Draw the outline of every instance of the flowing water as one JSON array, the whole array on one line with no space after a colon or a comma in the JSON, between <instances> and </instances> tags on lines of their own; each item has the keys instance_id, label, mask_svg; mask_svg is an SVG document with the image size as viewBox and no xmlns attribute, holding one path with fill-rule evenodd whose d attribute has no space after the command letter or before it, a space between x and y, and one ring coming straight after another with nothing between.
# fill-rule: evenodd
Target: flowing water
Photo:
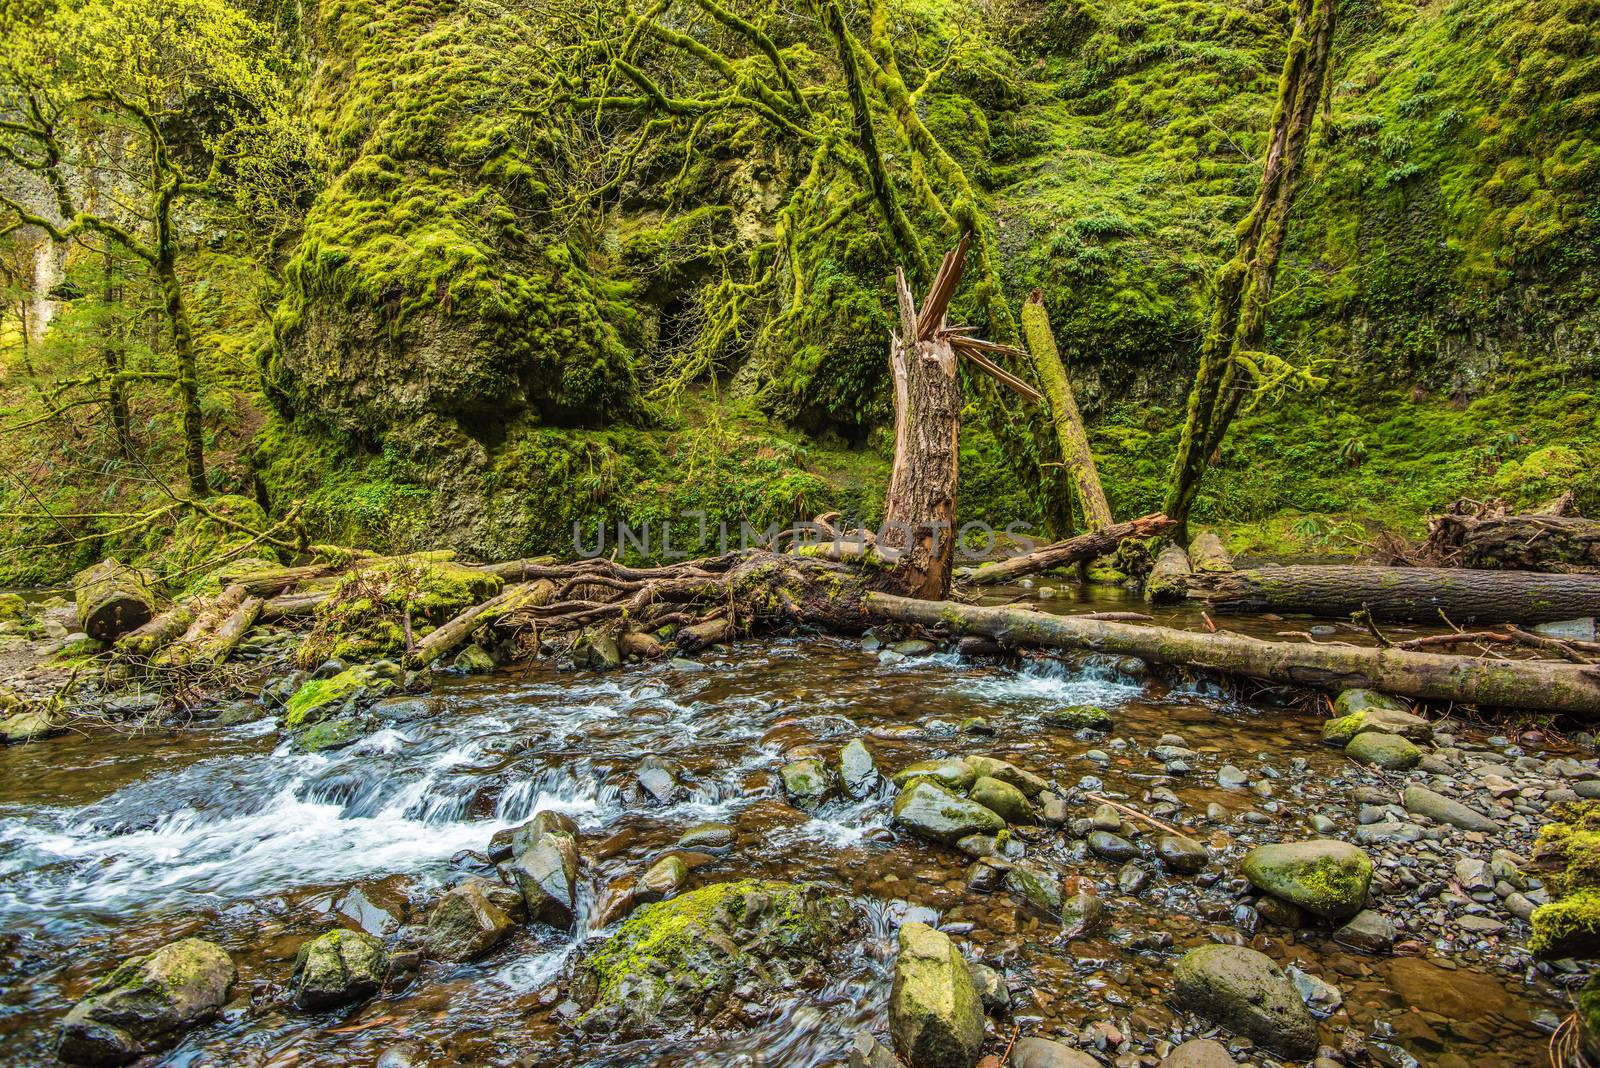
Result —
<instances>
[{"instance_id":1,"label":"flowing water","mask_svg":"<svg viewBox=\"0 0 1600 1068\"><path fill-rule=\"evenodd\" d=\"M1320 713L1227 695L1211 686L1150 681L1134 665L1095 658L998 664L944 652L898 659L848 639L819 638L750 643L706 655L698 671L658 663L603 675L535 666L477 679L443 679L413 716L340 752L303 756L282 743L270 720L231 728L196 727L126 736L98 732L0 751L0 1065L48 1064L54 1023L94 980L122 958L192 934L221 942L241 965L232 1005L160 1061L172 1065L372 1065L383 1051L403 1044L434 1065L825 1065L841 1063L852 1033L883 1026L895 925L906 916L934 919L965 938L1023 989L1012 1010L1024 1033L1071 1034L1102 1020L1129 1035L1172 1035L1183 1019L1166 1004L1171 966L1182 949L1226 936L1267 947L1279 960L1296 959L1344 989L1347 1010L1330 1022L1397 1039L1424 1063L1515 1066L1545 1063L1538 1014L1561 1009L1559 992L1493 954L1451 954L1451 959L1371 958L1335 946L1324 930L1236 930L1237 857L1255 842L1309 836L1303 820L1319 810L1353 826L1352 784L1372 782L1318 741ZM338 1014L300 1014L281 998L298 945L338 922L386 936L420 918L438 889L474 869L492 834L549 807L580 823L588 909L597 887L642 868L691 825L715 819L736 826L735 848L693 870L691 885L747 876L821 881L851 896L869 919L860 948L820 994L779 1006L750 1032L625 1043L573 1033L559 980L577 942L604 935L584 916L575 937L530 925L478 964L426 965L409 987ZM992 752L1072 788L1088 786L1147 810L1151 790L1165 786L1183 801L1175 819L1214 848L1216 878L1164 875L1136 898L1117 893L1114 867L1059 830L1033 835L1032 857L1099 883L1109 920L1096 935L1071 942L1006 896L968 893L962 856L893 831L888 794L806 814L786 804L775 771L800 746L832 751L862 734L885 770L944 753ZM633 785L641 758L663 756L686 768L687 800L652 808ZM1118 721L1110 735L1081 736L1040 722L1047 709L1088 702L1110 708ZM1145 751L1173 730L1200 754L1190 775L1173 778ZM1273 779L1273 797L1218 788L1215 769L1227 762ZM957 730L971 716L986 717L992 738ZM1226 807L1227 819L1206 822L1209 802Z\"/></svg>"}]
</instances>

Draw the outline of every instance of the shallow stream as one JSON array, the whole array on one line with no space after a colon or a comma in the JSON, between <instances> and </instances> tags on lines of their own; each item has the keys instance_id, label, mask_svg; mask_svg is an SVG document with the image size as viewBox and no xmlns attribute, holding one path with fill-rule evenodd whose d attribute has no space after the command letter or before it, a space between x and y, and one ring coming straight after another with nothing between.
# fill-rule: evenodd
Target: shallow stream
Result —
<instances>
[{"instance_id":1,"label":"shallow stream","mask_svg":"<svg viewBox=\"0 0 1600 1068\"><path fill-rule=\"evenodd\" d=\"M1237 875L1239 855L1257 842L1313 836L1304 821L1319 812L1354 830L1353 788L1387 785L1318 743L1322 710L1223 693L1211 685L1151 680L1132 663L1042 658L1004 664L943 652L899 658L849 639L820 638L746 643L705 655L696 671L660 663L599 675L539 665L475 679L442 679L415 717L335 753L302 756L280 740L271 719L232 728L194 726L130 736L97 733L0 750L0 1066L50 1063L54 1024L90 983L124 957L191 934L222 942L241 966L233 1005L159 1062L172 1065L370 1065L390 1049L430 1065L765 1065L771 1068L842 1064L851 1036L864 1026L882 1033L896 922L907 914L938 921L1005 973L1016 992L1011 1018L996 1023L997 1053L1010 1033L1099 1037L1108 1065L1121 1037L1136 1058L1186 1027L1167 1001L1171 966L1183 949L1220 938L1247 941L1340 987L1346 1006L1324 1023L1324 1042L1337 1047L1346 1028L1427 1064L1492 1068L1546 1064L1547 1027L1566 999L1525 963L1520 922L1490 940L1420 938L1400 956L1373 958L1333 944L1329 929L1254 928ZM721 820L737 827L734 849L693 869L690 886L745 876L821 881L850 895L869 917L867 938L821 995L782 1005L752 1031L625 1044L575 1034L558 980L575 944L569 936L531 925L476 965L427 965L408 988L338 1014L300 1014L280 998L299 944L338 922L386 936L419 919L440 887L478 867L468 852L545 807L569 813L580 823L589 909L597 887L642 868L695 823ZM788 753L812 745L827 753L863 734L883 770L945 753L990 752L1056 781L1084 817L1095 807L1072 792L1087 786L1149 812L1152 789L1169 788L1182 803L1171 819L1211 846L1215 861L1201 877L1165 874L1142 838L1153 880L1137 897L1118 892L1116 868L1058 829L1031 835L1033 858L1098 883L1108 920L1095 935L1069 943L1010 897L966 891L963 856L893 831L888 794L863 802L832 802L811 816L786 804L776 773ZM686 768L687 800L653 808L634 786L644 756L664 756ZM1117 718L1110 734L1078 736L1040 720L1049 708L1101 704ZM1172 776L1147 750L1175 731L1198 753L1188 774ZM1092 605L1062 597L1042 602L1051 611L1138 607L1102 593ZM1246 770L1257 789L1223 789L1216 771L1226 763ZM1230 627L1270 632L1304 624L1228 621ZM974 716L987 720L992 737L957 729ZM586 915L577 940L598 935ZM1236 1044L1243 1061L1269 1062Z\"/></svg>"}]
</instances>

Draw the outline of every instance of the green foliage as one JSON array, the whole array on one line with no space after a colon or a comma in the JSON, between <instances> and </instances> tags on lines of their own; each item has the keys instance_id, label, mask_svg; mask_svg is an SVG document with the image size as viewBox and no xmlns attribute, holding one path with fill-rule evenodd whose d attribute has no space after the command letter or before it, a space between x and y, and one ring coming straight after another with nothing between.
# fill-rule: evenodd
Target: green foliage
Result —
<instances>
[{"instance_id":1,"label":"green foliage","mask_svg":"<svg viewBox=\"0 0 1600 1068\"><path fill-rule=\"evenodd\" d=\"M303 666L311 667L331 657L347 660L368 660L408 652L414 641L467 608L499 592L501 581L491 574L427 555L418 555L355 568L336 585L329 598L317 607L315 623L295 654Z\"/></svg>"}]
</instances>

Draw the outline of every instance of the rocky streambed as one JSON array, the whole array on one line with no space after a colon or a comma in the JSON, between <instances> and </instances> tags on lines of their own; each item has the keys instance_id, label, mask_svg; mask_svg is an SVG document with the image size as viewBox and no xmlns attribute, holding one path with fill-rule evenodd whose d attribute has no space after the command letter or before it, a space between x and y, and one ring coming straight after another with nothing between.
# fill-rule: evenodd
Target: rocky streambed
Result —
<instances>
[{"instance_id":1,"label":"rocky streambed","mask_svg":"<svg viewBox=\"0 0 1600 1068\"><path fill-rule=\"evenodd\" d=\"M67 1053L118 1048L182 1065L890 1065L891 1048L929 1068L990 1054L1021 1066L1296 1064L1539 1065L1584 973L1574 962L1535 963L1526 919L1548 894L1527 861L1552 805L1600 796L1592 741L1522 724L1421 721L1353 695L1331 729L1329 709L1282 692L1224 693L1209 683L1154 678L1136 660L999 660L890 636L750 644L600 674L545 665L480 676L435 675L364 708L360 727L309 753L280 730L284 710L248 703L199 710L196 722L125 735L93 730L0 749L0 1064L50 1064L69 1016Z\"/></svg>"}]
</instances>

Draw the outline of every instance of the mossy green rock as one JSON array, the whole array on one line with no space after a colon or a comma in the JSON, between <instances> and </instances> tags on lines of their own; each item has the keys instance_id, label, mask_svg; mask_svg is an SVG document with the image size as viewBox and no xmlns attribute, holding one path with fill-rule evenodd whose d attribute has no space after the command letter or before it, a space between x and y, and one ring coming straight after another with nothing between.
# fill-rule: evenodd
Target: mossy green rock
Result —
<instances>
[{"instance_id":1,"label":"mossy green rock","mask_svg":"<svg viewBox=\"0 0 1600 1068\"><path fill-rule=\"evenodd\" d=\"M296 958L291 978L294 1005L302 1010L319 1011L362 1000L376 993L381 987L388 970L389 956L382 942L368 933L336 928L319 936L302 946Z\"/></svg>"},{"instance_id":2,"label":"mossy green rock","mask_svg":"<svg viewBox=\"0 0 1600 1068\"><path fill-rule=\"evenodd\" d=\"M39 740L57 735L64 731L64 727L55 719L45 712L33 710L23 710L0 718L0 744L16 744Z\"/></svg>"},{"instance_id":3,"label":"mossy green rock","mask_svg":"<svg viewBox=\"0 0 1600 1068\"><path fill-rule=\"evenodd\" d=\"M1319 1046L1316 1021L1286 977L1273 961L1260 952L1245 947L1219 944L1200 947L1187 952L1173 971L1173 988L1178 1005L1275 1051L1297 1059L1311 1058Z\"/></svg>"},{"instance_id":4,"label":"mossy green rock","mask_svg":"<svg viewBox=\"0 0 1600 1068\"><path fill-rule=\"evenodd\" d=\"M985 775L976 779L969 794L971 800L996 813L1008 822L1029 823L1034 821L1033 809L1023 792L1009 783Z\"/></svg>"},{"instance_id":5,"label":"mossy green rock","mask_svg":"<svg viewBox=\"0 0 1600 1068\"><path fill-rule=\"evenodd\" d=\"M1109 730L1114 724L1114 719L1108 711L1097 706L1078 705L1044 711L1041 718L1048 724L1073 730L1080 729Z\"/></svg>"},{"instance_id":6,"label":"mossy green rock","mask_svg":"<svg viewBox=\"0 0 1600 1068\"><path fill-rule=\"evenodd\" d=\"M1049 783L1043 778L1004 760L984 755L968 755L962 759L979 775L997 779L1018 789L1030 800L1037 798L1039 794L1049 788Z\"/></svg>"},{"instance_id":7,"label":"mossy green rock","mask_svg":"<svg viewBox=\"0 0 1600 1068\"><path fill-rule=\"evenodd\" d=\"M9 593L0 593L0 621L19 622L26 618L26 603L20 595Z\"/></svg>"},{"instance_id":8,"label":"mossy green rock","mask_svg":"<svg viewBox=\"0 0 1600 1068\"><path fill-rule=\"evenodd\" d=\"M908 784L919 778L931 779L958 792L964 793L971 787L978 774L964 759L950 758L917 762L895 773L892 778L896 787L904 788Z\"/></svg>"},{"instance_id":9,"label":"mossy green rock","mask_svg":"<svg viewBox=\"0 0 1600 1068\"><path fill-rule=\"evenodd\" d=\"M1570 894L1557 901L1540 906L1531 917L1532 932L1528 944L1529 951L1541 959L1556 960L1567 958L1586 959L1600 957L1600 889L1588 888Z\"/></svg>"},{"instance_id":10,"label":"mossy green rock","mask_svg":"<svg viewBox=\"0 0 1600 1068\"><path fill-rule=\"evenodd\" d=\"M1004 819L992 810L953 793L929 779L918 779L899 794L894 806L894 822L915 834L950 846L969 834L996 834L1006 826Z\"/></svg>"},{"instance_id":11,"label":"mossy green rock","mask_svg":"<svg viewBox=\"0 0 1600 1068\"><path fill-rule=\"evenodd\" d=\"M369 724L363 717L343 717L336 719L320 721L294 733L293 738L295 747L306 753L337 750L352 744L368 734Z\"/></svg>"},{"instance_id":12,"label":"mossy green rock","mask_svg":"<svg viewBox=\"0 0 1600 1068\"><path fill-rule=\"evenodd\" d=\"M1269 844L1256 847L1245 856L1242 867L1244 875L1259 890L1328 919L1343 919L1355 915L1365 904L1373 872L1373 863L1364 851L1350 844L1329 838L1303 842Z\"/></svg>"},{"instance_id":13,"label":"mossy green rock","mask_svg":"<svg viewBox=\"0 0 1600 1068\"><path fill-rule=\"evenodd\" d=\"M639 879L634 889L634 900L641 903L660 900L671 897L680 889L689 876L689 866L680 854L669 854L652 864Z\"/></svg>"},{"instance_id":14,"label":"mossy green rock","mask_svg":"<svg viewBox=\"0 0 1600 1068\"><path fill-rule=\"evenodd\" d=\"M1345 748L1346 755L1360 763L1370 765L1383 770L1400 771L1412 769L1420 763L1423 753L1417 746L1400 736L1373 731L1356 735Z\"/></svg>"},{"instance_id":15,"label":"mossy green rock","mask_svg":"<svg viewBox=\"0 0 1600 1068\"><path fill-rule=\"evenodd\" d=\"M1531 917L1533 929L1528 949L1543 959L1584 958L1600 957L1600 801L1587 801L1558 805L1551 811L1557 821L1541 827L1533 860L1554 900L1538 908Z\"/></svg>"},{"instance_id":16,"label":"mossy green rock","mask_svg":"<svg viewBox=\"0 0 1600 1068\"><path fill-rule=\"evenodd\" d=\"M163 946L152 953L127 960L99 983L68 1013L61 1026L57 1054L65 1063L95 1066L120 1065L173 1046L185 1031L211 1018L221 1007L236 976L235 963L219 945L192 937Z\"/></svg>"},{"instance_id":17,"label":"mossy green rock","mask_svg":"<svg viewBox=\"0 0 1600 1068\"><path fill-rule=\"evenodd\" d=\"M451 663L452 669L470 675L491 674L495 669L495 661L491 654L479 645L471 644L460 651Z\"/></svg>"},{"instance_id":18,"label":"mossy green rock","mask_svg":"<svg viewBox=\"0 0 1600 1068\"><path fill-rule=\"evenodd\" d=\"M1361 712L1376 709L1409 713L1410 709L1400 700L1374 690L1359 688L1342 690L1336 698L1334 704L1334 717L1342 717Z\"/></svg>"},{"instance_id":19,"label":"mossy green rock","mask_svg":"<svg viewBox=\"0 0 1600 1068\"><path fill-rule=\"evenodd\" d=\"M1358 735L1371 732L1395 735L1417 742L1431 740L1433 732L1431 725L1424 719L1406 711L1381 707L1371 707L1329 720L1323 726L1323 741L1332 745L1345 746Z\"/></svg>"},{"instance_id":20,"label":"mossy green rock","mask_svg":"<svg viewBox=\"0 0 1600 1068\"><path fill-rule=\"evenodd\" d=\"M1061 879L1056 875L1025 864L1016 864L1006 871L1005 887L1029 905L1053 920L1059 920L1062 912L1063 900Z\"/></svg>"},{"instance_id":21,"label":"mossy green rock","mask_svg":"<svg viewBox=\"0 0 1600 1068\"><path fill-rule=\"evenodd\" d=\"M320 721L350 710L363 697L377 697L396 688L398 671L391 665L375 664L354 666L328 678L306 681L291 697L285 706L284 725L293 732Z\"/></svg>"},{"instance_id":22,"label":"mossy green rock","mask_svg":"<svg viewBox=\"0 0 1600 1068\"><path fill-rule=\"evenodd\" d=\"M918 1068L971 1068L978 1058L984 1035L984 1016L981 1000L963 956L948 936L921 922L904 923L899 930L895 977L890 999L890 1031L896 1051L906 1063Z\"/></svg>"},{"instance_id":23,"label":"mossy green rock","mask_svg":"<svg viewBox=\"0 0 1600 1068\"><path fill-rule=\"evenodd\" d=\"M797 807L808 811L817 808L826 800L832 790L832 781L822 760L815 758L806 758L786 763L779 771L785 794L791 803Z\"/></svg>"},{"instance_id":24,"label":"mossy green rock","mask_svg":"<svg viewBox=\"0 0 1600 1068\"><path fill-rule=\"evenodd\" d=\"M603 946L583 960L574 974L573 995L586 1010L579 1025L592 1032L625 1035L654 1034L699 1025L721 1008L734 989L747 985L758 991L773 991L787 974L797 987L821 982L829 948L850 942L856 917L848 903L818 885L746 880L712 885L636 910Z\"/></svg>"}]
</instances>

